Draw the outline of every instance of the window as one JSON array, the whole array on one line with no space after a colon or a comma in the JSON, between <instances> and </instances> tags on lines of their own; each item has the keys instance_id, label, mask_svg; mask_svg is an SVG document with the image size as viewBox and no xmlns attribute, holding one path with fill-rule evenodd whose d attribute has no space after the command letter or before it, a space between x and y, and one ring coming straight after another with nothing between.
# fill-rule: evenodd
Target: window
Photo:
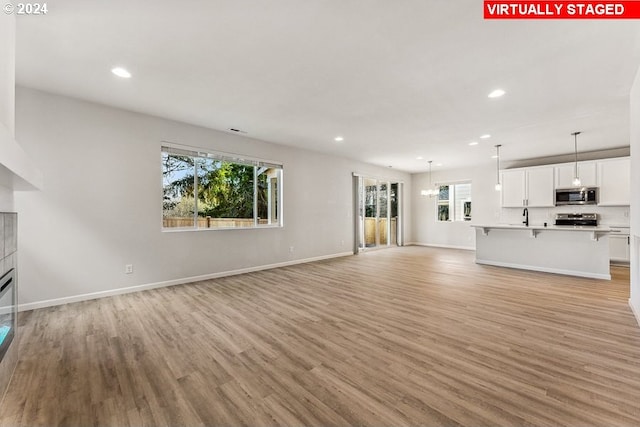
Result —
<instances>
[{"instance_id":1,"label":"window","mask_svg":"<svg viewBox=\"0 0 640 427\"><path fill-rule=\"evenodd\" d=\"M437 205L437 221L471 221L471 182L467 183L447 184L439 186Z\"/></svg>"},{"instance_id":2,"label":"window","mask_svg":"<svg viewBox=\"0 0 640 427\"><path fill-rule=\"evenodd\" d=\"M282 226L282 165L264 161L247 159L232 155L220 153L211 153L173 147L163 146L161 150L162 157L163 208L162 223L163 229L212 229L249 228L267 226Z\"/></svg>"}]
</instances>

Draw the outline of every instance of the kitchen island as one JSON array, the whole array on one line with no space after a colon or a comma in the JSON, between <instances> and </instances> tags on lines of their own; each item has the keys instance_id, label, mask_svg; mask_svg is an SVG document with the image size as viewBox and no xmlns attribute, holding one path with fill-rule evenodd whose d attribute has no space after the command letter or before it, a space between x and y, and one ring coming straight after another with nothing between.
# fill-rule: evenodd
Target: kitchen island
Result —
<instances>
[{"instance_id":1,"label":"kitchen island","mask_svg":"<svg viewBox=\"0 0 640 427\"><path fill-rule=\"evenodd\" d=\"M601 279L610 280L609 255L609 238L610 228L605 226L534 226L499 224L490 225L474 224L476 231L476 263L482 264Z\"/></svg>"}]
</instances>

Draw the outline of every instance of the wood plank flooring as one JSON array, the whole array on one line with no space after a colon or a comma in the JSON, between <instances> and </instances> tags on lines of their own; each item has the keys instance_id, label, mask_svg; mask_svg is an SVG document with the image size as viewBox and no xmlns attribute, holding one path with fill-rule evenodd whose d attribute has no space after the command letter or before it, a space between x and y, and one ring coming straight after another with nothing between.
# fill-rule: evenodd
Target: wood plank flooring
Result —
<instances>
[{"instance_id":1,"label":"wood plank flooring","mask_svg":"<svg viewBox=\"0 0 640 427\"><path fill-rule=\"evenodd\" d=\"M418 247L406 247L102 299L21 313L20 359L12 382L0 409L0 426L348 426L640 426L640 329L628 306L629 268L614 267L612 282L475 265L472 252Z\"/></svg>"}]
</instances>

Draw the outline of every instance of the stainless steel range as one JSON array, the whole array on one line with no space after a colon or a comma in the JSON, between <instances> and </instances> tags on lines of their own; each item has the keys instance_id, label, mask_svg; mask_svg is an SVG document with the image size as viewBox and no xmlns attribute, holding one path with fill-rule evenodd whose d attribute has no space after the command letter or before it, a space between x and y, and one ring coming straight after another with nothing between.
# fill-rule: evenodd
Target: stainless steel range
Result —
<instances>
[{"instance_id":1,"label":"stainless steel range","mask_svg":"<svg viewBox=\"0 0 640 427\"><path fill-rule=\"evenodd\" d=\"M598 226L598 215L595 213L556 213L555 224L557 226Z\"/></svg>"}]
</instances>

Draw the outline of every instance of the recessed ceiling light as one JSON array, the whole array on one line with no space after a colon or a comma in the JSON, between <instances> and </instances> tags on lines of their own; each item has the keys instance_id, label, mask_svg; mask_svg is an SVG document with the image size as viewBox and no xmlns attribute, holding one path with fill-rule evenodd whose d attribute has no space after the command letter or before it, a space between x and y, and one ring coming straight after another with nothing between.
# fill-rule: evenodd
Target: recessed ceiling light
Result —
<instances>
[{"instance_id":1,"label":"recessed ceiling light","mask_svg":"<svg viewBox=\"0 0 640 427\"><path fill-rule=\"evenodd\" d=\"M470 146L474 146L478 145L478 142L477 141L473 141L468 144Z\"/></svg>"},{"instance_id":2,"label":"recessed ceiling light","mask_svg":"<svg viewBox=\"0 0 640 427\"><path fill-rule=\"evenodd\" d=\"M496 155L492 155L491 158L494 159L498 158L498 156Z\"/></svg>"},{"instance_id":3,"label":"recessed ceiling light","mask_svg":"<svg viewBox=\"0 0 640 427\"><path fill-rule=\"evenodd\" d=\"M421 156L419 156L415 158L417 159L415 160L421 160L425 159Z\"/></svg>"},{"instance_id":4,"label":"recessed ceiling light","mask_svg":"<svg viewBox=\"0 0 640 427\"><path fill-rule=\"evenodd\" d=\"M481 136L480 135L480 139L487 139L491 137L491 135L489 134L485 134Z\"/></svg>"},{"instance_id":5,"label":"recessed ceiling light","mask_svg":"<svg viewBox=\"0 0 640 427\"><path fill-rule=\"evenodd\" d=\"M131 73L125 69L121 67L116 67L111 70L111 72L117 76L123 78L131 78Z\"/></svg>"},{"instance_id":6,"label":"recessed ceiling light","mask_svg":"<svg viewBox=\"0 0 640 427\"><path fill-rule=\"evenodd\" d=\"M334 141L339 142L340 142L344 141L344 138L342 136L338 136L334 138Z\"/></svg>"},{"instance_id":7,"label":"recessed ceiling light","mask_svg":"<svg viewBox=\"0 0 640 427\"><path fill-rule=\"evenodd\" d=\"M497 89L493 91L487 96L490 98L497 98L502 96L506 93L504 90L500 89Z\"/></svg>"},{"instance_id":8,"label":"recessed ceiling light","mask_svg":"<svg viewBox=\"0 0 640 427\"><path fill-rule=\"evenodd\" d=\"M436 166L443 166L443 164L441 163L437 163Z\"/></svg>"}]
</instances>

